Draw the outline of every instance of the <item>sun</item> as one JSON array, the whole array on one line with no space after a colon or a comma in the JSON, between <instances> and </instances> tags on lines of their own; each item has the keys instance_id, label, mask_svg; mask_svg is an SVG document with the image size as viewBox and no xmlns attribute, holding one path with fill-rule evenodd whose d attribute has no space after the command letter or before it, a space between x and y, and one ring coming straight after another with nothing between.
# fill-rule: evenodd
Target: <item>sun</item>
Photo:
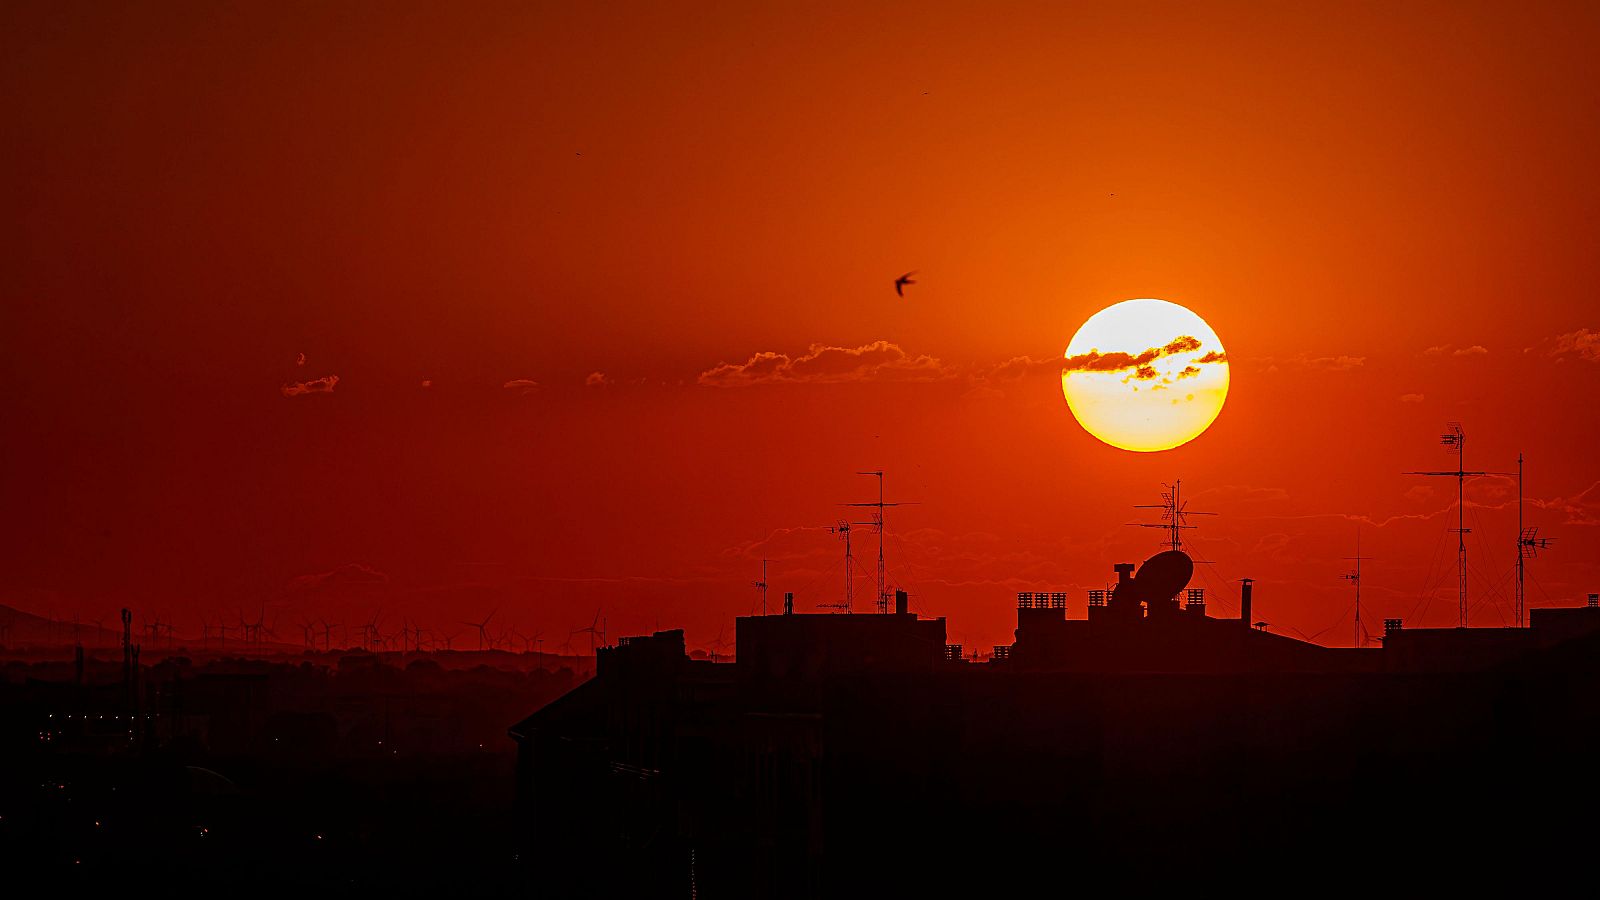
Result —
<instances>
[{"instance_id":1,"label":"sun","mask_svg":"<svg viewBox=\"0 0 1600 900\"><path fill-rule=\"evenodd\" d=\"M1198 315L1181 305L1158 299L1131 299L1109 306L1089 318L1074 335L1065 354L1062 377L1063 392L1073 414L1088 432L1109 445L1130 451L1151 452L1179 447L1203 433L1220 414L1229 389L1229 369L1226 353L1214 330Z\"/></svg>"}]
</instances>

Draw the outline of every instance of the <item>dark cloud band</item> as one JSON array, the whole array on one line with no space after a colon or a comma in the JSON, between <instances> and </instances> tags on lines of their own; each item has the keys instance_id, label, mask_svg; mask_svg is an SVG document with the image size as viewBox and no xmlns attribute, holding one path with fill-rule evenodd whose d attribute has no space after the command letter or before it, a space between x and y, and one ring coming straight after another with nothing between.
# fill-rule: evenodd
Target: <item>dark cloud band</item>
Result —
<instances>
[{"instance_id":1,"label":"dark cloud band","mask_svg":"<svg viewBox=\"0 0 1600 900\"><path fill-rule=\"evenodd\" d=\"M1193 352L1201 348L1201 342L1192 336L1182 335L1160 347L1153 347L1136 354L1117 351L1103 354L1096 350L1068 357L1062 362L1062 372L1118 372L1134 370L1132 377L1144 380L1156 377L1150 364L1160 358L1177 354ZM1226 356L1213 350L1197 361L1198 363L1225 362Z\"/></svg>"}]
</instances>

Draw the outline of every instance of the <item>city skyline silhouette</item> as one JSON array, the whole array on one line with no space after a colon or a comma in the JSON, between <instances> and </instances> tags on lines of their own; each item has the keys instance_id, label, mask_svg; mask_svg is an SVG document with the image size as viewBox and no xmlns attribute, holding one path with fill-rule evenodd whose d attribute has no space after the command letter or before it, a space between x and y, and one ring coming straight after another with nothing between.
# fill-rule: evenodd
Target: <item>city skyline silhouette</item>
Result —
<instances>
[{"instance_id":1,"label":"city skyline silhouette","mask_svg":"<svg viewBox=\"0 0 1600 900\"><path fill-rule=\"evenodd\" d=\"M307 890L467 889L709 897L940 893L943 860L985 892L1009 891L1059 854L1099 882L1136 872L1150 891L1269 883L1284 871L1424 872L1397 848L1415 835L1431 860L1525 822L1546 799L1593 805L1592 600L1600 589L1600 334L1594 218L1600 207L1600 19L1584 4L1400 6L1129 3L702 5L665 1L290 4L178 1L127 5L17 0L0 7L0 97L7 123L0 286L0 762L0 853L11 868L73 885L141 867L173 882L304 872ZM1577 813L1533 828L1561 871ZM1337 841L1383 866L1310 851Z\"/></svg>"}]
</instances>

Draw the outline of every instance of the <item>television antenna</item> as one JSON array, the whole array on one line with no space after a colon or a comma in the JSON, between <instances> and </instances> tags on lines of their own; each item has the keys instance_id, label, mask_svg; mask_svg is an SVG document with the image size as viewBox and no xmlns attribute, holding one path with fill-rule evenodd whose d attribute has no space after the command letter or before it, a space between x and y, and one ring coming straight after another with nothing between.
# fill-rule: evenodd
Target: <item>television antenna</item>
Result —
<instances>
[{"instance_id":1,"label":"television antenna","mask_svg":"<svg viewBox=\"0 0 1600 900\"><path fill-rule=\"evenodd\" d=\"M1524 500L1523 489L1524 456L1519 452L1517 473L1518 493L1518 529L1516 571L1516 602L1515 619L1516 627L1524 627L1526 615L1525 573L1527 560L1536 557L1539 550L1548 548L1554 539L1538 537L1538 526L1525 527L1523 521Z\"/></svg>"},{"instance_id":2,"label":"television antenna","mask_svg":"<svg viewBox=\"0 0 1600 900\"><path fill-rule=\"evenodd\" d=\"M822 608L841 609L848 613L853 612L853 595L854 563L850 535L853 524L842 520L829 529L830 533L837 534L843 540L845 548L845 591L843 601L819 604Z\"/></svg>"},{"instance_id":3,"label":"television antenna","mask_svg":"<svg viewBox=\"0 0 1600 900\"><path fill-rule=\"evenodd\" d=\"M1361 562L1372 558L1360 556L1360 530L1358 525L1356 541L1356 556L1344 558L1354 562L1353 570L1340 576L1352 583L1355 593L1355 607L1354 646L1358 648L1365 646L1365 632L1362 625L1360 592L1361 586Z\"/></svg>"},{"instance_id":4,"label":"television antenna","mask_svg":"<svg viewBox=\"0 0 1600 900\"><path fill-rule=\"evenodd\" d=\"M768 586L766 568L767 570L767 561L764 557L762 560L762 572L760 580L754 582L754 585L759 591L761 599L761 616L767 615L767 590Z\"/></svg>"},{"instance_id":5,"label":"television antenna","mask_svg":"<svg viewBox=\"0 0 1600 900\"><path fill-rule=\"evenodd\" d=\"M1458 528L1453 530L1458 536L1458 627L1465 628L1468 624L1468 578L1466 534L1470 531L1464 527L1464 483L1466 478L1490 474L1482 471L1467 471L1464 467L1464 454L1465 434L1460 422L1448 422L1446 432L1440 437L1440 444L1450 449L1458 457L1455 471L1413 471L1405 474L1439 477L1451 477L1456 479L1458 484Z\"/></svg>"},{"instance_id":6,"label":"television antenna","mask_svg":"<svg viewBox=\"0 0 1600 900\"><path fill-rule=\"evenodd\" d=\"M1160 523L1127 523L1133 527L1156 528L1167 530L1170 534L1164 543L1171 551L1179 551L1183 550L1182 531L1197 528L1187 522L1187 516L1214 516L1218 513L1187 510L1187 502L1181 498L1181 480L1175 480L1171 485L1163 483L1162 502L1158 504L1141 504L1134 507L1141 509L1145 508L1162 510Z\"/></svg>"},{"instance_id":7,"label":"television antenna","mask_svg":"<svg viewBox=\"0 0 1600 900\"><path fill-rule=\"evenodd\" d=\"M872 509L871 520L867 522L858 522L849 524L873 527L879 539L877 566L877 611L881 614L887 614L890 608L890 595L886 580L885 543L885 511L887 507L906 505L915 505L915 502L887 502L884 498L884 470L859 471L855 474L877 477L878 485L878 501L842 504L851 507L863 507Z\"/></svg>"}]
</instances>

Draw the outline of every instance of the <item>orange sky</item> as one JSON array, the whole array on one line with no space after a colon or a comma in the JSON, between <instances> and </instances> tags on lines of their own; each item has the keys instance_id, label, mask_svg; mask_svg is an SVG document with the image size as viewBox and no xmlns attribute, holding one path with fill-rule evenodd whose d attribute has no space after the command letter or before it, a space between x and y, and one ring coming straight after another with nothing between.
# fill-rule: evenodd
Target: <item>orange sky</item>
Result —
<instances>
[{"instance_id":1,"label":"orange sky","mask_svg":"<svg viewBox=\"0 0 1600 900\"><path fill-rule=\"evenodd\" d=\"M602 606L613 635L683 625L700 647L750 608L763 554L774 591L797 590L803 610L837 596L839 547L824 528L873 486L855 470L885 467L892 496L921 502L891 518L890 566L921 612L951 616L952 638L980 647L1008 640L1017 589L1084 590L1158 548L1158 533L1126 527L1166 480L1182 477L1195 506L1219 512L1194 534L1208 589L1255 576L1258 614L1286 633L1350 642L1345 564L1362 520L1369 617L1454 624L1448 486L1400 473L1450 465L1436 438L1446 419L1466 423L1469 467L1508 471L1527 452L1531 520L1559 542L1534 564L1534 605L1600 591L1600 424L1593 410L1600 379L1600 167L1600 14L1593 5L1337 4L1318 9L1241 5L748 4L180 5L10 3L0 10L0 86L6 124L0 477L9 535L0 552L0 602L94 619L124 604L176 618L180 632L263 602L286 623L315 612L352 622L376 608L452 630L498 606L505 622L557 643ZM1003 363L1056 358L1089 314L1126 297L1164 297L1202 314L1228 347L1233 371L1228 404L1208 433L1176 451L1138 456L1100 444L1075 424L1048 367ZM1509 621L1514 513L1506 481L1473 487L1474 624ZM765 352L788 356L777 383L727 370ZM900 301L890 282L912 268L919 283ZM281 390L333 375L333 392Z\"/></svg>"}]
</instances>

